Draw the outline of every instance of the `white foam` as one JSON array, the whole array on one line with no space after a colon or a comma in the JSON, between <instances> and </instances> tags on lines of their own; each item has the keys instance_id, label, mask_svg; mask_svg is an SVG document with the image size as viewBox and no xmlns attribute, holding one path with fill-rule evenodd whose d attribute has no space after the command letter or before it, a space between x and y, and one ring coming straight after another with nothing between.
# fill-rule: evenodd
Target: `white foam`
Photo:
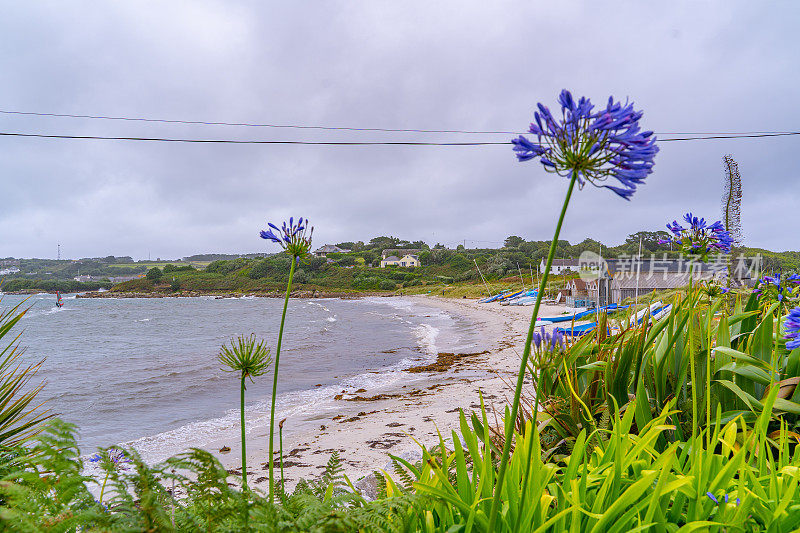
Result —
<instances>
[{"instance_id":1,"label":"white foam","mask_svg":"<svg viewBox=\"0 0 800 533\"><path fill-rule=\"evenodd\" d=\"M402 371L420 361L406 358L382 370L378 373L368 372L345 379L336 384L324 387L294 391L278 395L276 403L276 420L302 417L303 415L323 413L339 409L334 398L338 394L344 389L353 392L360 388L367 388L372 392L387 388L400 381L407 383L423 378L410 376ZM239 438L239 409L230 409L224 416L212 419L193 422L175 429L123 443L122 447L134 447L147 463L153 464L185 451L191 447L203 447L213 442L227 439L232 441ZM269 398L265 398L245 408L245 414L247 433L257 430L262 430L269 425Z\"/></svg>"},{"instance_id":2,"label":"white foam","mask_svg":"<svg viewBox=\"0 0 800 533\"><path fill-rule=\"evenodd\" d=\"M330 309L321 304L316 301L312 301L314 300L308 302L308 305L314 305L319 307L325 311L330 313Z\"/></svg>"},{"instance_id":3,"label":"white foam","mask_svg":"<svg viewBox=\"0 0 800 533\"><path fill-rule=\"evenodd\" d=\"M438 352L435 342L440 332L438 328L426 323L422 323L414 328L414 333L418 340L418 343L422 350L431 355L436 355Z\"/></svg>"}]
</instances>

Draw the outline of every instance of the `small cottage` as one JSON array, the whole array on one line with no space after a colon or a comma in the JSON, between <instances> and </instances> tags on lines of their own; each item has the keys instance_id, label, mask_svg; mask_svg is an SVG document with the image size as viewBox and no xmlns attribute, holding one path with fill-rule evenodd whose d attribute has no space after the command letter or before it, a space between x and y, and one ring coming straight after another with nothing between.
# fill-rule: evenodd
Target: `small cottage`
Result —
<instances>
[{"instance_id":1,"label":"small cottage","mask_svg":"<svg viewBox=\"0 0 800 533\"><path fill-rule=\"evenodd\" d=\"M329 244L327 244L312 252L317 257L326 257L330 253L349 253L351 250L341 248L337 246Z\"/></svg>"},{"instance_id":2,"label":"small cottage","mask_svg":"<svg viewBox=\"0 0 800 533\"><path fill-rule=\"evenodd\" d=\"M550 270L550 274L559 275L567 271L578 273L580 270L580 265L578 259L553 259ZM546 263L544 259L542 259L539 266L539 272L543 274L546 268Z\"/></svg>"},{"instance_id":3,"label":"small cottage","mask_svg":"<svg viewBox=\"0 0 800 533\"><path fill-rule=\"evenodd\" d=\"M417 267L421 266L418 255L406 254L401 257L393 256L389 256L382 259L380 264L381 268L385 268L388 266L411 267Z\"/></svg>"}]
</instances>

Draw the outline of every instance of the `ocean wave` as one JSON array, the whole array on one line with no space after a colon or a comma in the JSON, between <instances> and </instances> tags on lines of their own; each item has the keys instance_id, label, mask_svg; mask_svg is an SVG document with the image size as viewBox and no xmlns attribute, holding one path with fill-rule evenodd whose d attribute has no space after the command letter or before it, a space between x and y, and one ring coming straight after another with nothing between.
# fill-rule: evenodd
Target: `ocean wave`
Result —
<instances>
[{"instance_id":1,"label":"ocean wave","mask_svg":"<svg viewBox=\"0 0 800 533\"><path fill-rule=\"evenodd\" d=\"M343 390L353 393L359 389L365 388L374 393L384 390L399 382L408 383L422 378L412 377L402 371L421 362L419 358L405 358L400 361L376 371L369 371L347 378L328 386L305 389L279 394L276 403L276 420L297 418L306 415L316 415L337 411L339 407L335 398ZM239 437L239 411L231 408L224 416L189 423L178 428L126 442L122 445L135 448L147 463L160 462L191 447L203 447L213 442L224 440L236 441ZM269 425L269 398L264 398L244 408L247 432L262 431Z\"/></svg>"},{"instance_id":2,"label":"ocean wave","mask_svg":"<svg viewBox=\"0 0 800 533\"><path fill-rule=\"evenodd\" d=\"M422 323L414 329L414 333L418 340L418 344L423 351L431 355L436 355L438 351L436 344L436 340L440 332L438 328L426 323Z\"/></svg>"}]
</instances>

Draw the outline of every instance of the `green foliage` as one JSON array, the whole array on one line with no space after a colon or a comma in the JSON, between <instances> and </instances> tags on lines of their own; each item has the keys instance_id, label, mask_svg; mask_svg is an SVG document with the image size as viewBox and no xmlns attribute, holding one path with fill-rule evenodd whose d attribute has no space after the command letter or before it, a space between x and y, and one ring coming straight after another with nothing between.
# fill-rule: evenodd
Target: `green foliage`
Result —
<instances>
[{"instance_id":1,"label":"green foliage","mask_svg":"<svg viewBox=\"0 0 800 533\"><path fill-rule=\"evenodd\" d=\"M526 241L524 239L518 236L513 236L513 235L506 238L504 242L504 247L509 248L517 248L522 245Z\"/></svg>"},{"instance_id":2,"label":"green foliage","mask_svg":"<svg viewBox=\"0 0 800 533\"><path fill-rule=\"evenodd\" d=\"M292 261L292 258L287 254L282 253L269 257L265 258L255 263L252 267L250 273L250 278L255 279L268 278L275 281L283 282L288 281L288 277Z\"/></svg>"},{"instance_id":3,"label":"green foliage","mask_svg":"<svg viewBox=\"0 0 800 533\"><path fill-rule=\"evenodd\" d=\"M228 532L245 530L294 532L407 531L407 513L415 506L416 497L406 496L370 503L351 491L349 482L342 474L342 464L337 455L333 456L317 481L301 481L292 494L285 494L281 505L272 504L259 493L238 490L230 482L230 475L213 455L204 450L193 449L154 466L147 466L133 450L124 450L130 461L122 468L112 462L105 450L101 454L101 477L108 476L109 497L100 505L89 490L103 481L81 474L83 467L74 436L75 427L54 420L29 448L6 450L0 465L0 530L17 533L88 531Z\"/></svg>"},{"instance_id":4,"label":"green foliage","mask_svg":"<svg viewBox=\"0 0 800 533\"><path fill-rule=\"evenodd\" d=\"M771 429L776 430L783 424L794 431L800 430L800 349L787 351L783 340L774 336L773 327L776 305L759 310L757 299L752 295L747 302L738 301L731 314L724 311L722 298L702 298L702 290L687 295L677 294L668 317L654 323L644 322L637 326L627 319L609 321L611 334L587 335L581 338L566 351L534 360L529 370L538 376L534 389L545 409L547 433L558 435L553 442L572 442L584 427L607 429L608 419L616 404L636 411L636 426L643 426L675 398L677 410L671 419L677 428L664 436L671 442L683 440L697 428L708 423L719 409L724 422L740 417L751 421L762 413L770 384L774 383L782 390L768 416Z\"/></svg>"},{"instance_id":5,"label":"green foliage","mask_svg":"<svg viewBox=\"0 0 800 533\"><path fill-rule=\"evenodd\" d=\"M337 265L342 266L352 266L356 264L356 260L354 256L349 254L347 255L341 255L336 261Z\"/></svg>"},{"instance_id":6,"label":"green foliage","mask_svg":"<svg viewBox=\"0 0 800 533\"><path fill-rule=\"evenodd\" d=\"M161 280L163 274L162 270L157 267L154 267L147 271L146 278L152 282L155 283Z\"/></svg>"},{"instance_id":7,"label":"green foliage","mask_svg":"<svg viewBox=\"0 0 800 533\"><path fill-rule=\"evenodd\" d=\"M10 340L0 351L0 447L13 446L22 443L41 430L44 421L52 416L42 411L41 406L33 403L44 384L31 387L30 382L35 376L43 361L27 365L21 359L24 351L19 342L20 334L12 338L11 330L22 318L28 309L20 310L21 303L8 310L0 308L0 345L5 344L7 335Z\"/></svg>"},{"instance_id":8,"label":"green foliage","mask_svg":"<svg viewBox=\"0 0 800 533\"><path fill-rule=\"evenodd\" d=\"M370 265L379 259L379 254L374 252L366 251L359 254L364 260L365 264L368 266Z\"/></svg>"},{"instance_id":9,"label":"green foliage","mask_svg":"<svg viewBox=\"0 0 800 533\"><path fill-rule=\"evenodd\" d=\"M487 531L492 492L499 489L503 501L497 526L500 531L535 531L540 532L585 531L615 532L632 531L790 531L800 526L800 453L790 453L790 434L785 430L771 436L767 434L768 409L750 426L740 417L725 424L718 421L687 444L659 445L672 427L669 421L672 411L668 407L633 434L635 411L629 408L623 416L615 408L608 431L580 430L569 455L554 463L541 453L540 433L528 423L523 434L515 434L515 450L501 486L495 488L497 450L492 443L489 422L484 410L469 423L462 412L460 416L460 433L452 432L451 451L440 434L439 454L423 450L423 461L417 466L395 457L405 468L416 493L430 498L423 509L412 509L411 531ZM385 478L388 496L405 491L388 474ZM767 400L767 407L776 399L774 392Z\"/></svg>"},{"instance_id":10,"label":"green foliage","mask_svg":"<svg viewBox=\"0 0 800 533\"><path fill-rule=\"evenodd\" d=\"M299 284L303 284L308 283L308 282L310 278L308 274L302 269L299 269L295 272L294 277L294 282Z\"/></svg>"},{"instance_id":11,"label":"green foliage","mask_svg":"<svg viewBox=\"0 0 800 533\"><path fill-rule=\"evenodd\" d=\"M196 271L195 267L191 265L186 265L178 266L171 264L166 264L163 268L163 274L169 273L180 272L189 272Z\"/></svg>"},{"instance_id":12,"label":"green foliage","mask_svg":"<svg viewBox=\"0 0 800 533\"><path fill-rule=\"evenodd\" d=\"M0 530L21 533L59 531L76 531L80 527L96 528L109 525L111 521L100 505L96 503L87 486L90 479L81 475L82 465L79 459L79 452L74 436L74 427L59 421L52 421L46 430L34 440L29 448L13 450L13 458L3 466L4 475L0 481Z\"/></svg>"},{"instance_id":13,"label":"green foliage","mask_svg":"<svg viewBox=\"0 0 800 533\"><path fill-rule=\"evenodd\" d=\"M175 292L180 290L182 286L179 278L173 277L170 283L170 289L174 292Z\"/></svg>"},{"instance_id":14,"label":"green foliage","mask_svg":"<svg viewBox=\"0 0 800 533\"><path fill-rule=\"evenodd\" d=\"M242 269L248 266L252 263L252 260L242 258L238 258L233 260L219 260L211 262L206 268L204 272L224 274L228 274Z\"/></svg>"}]
</instances>

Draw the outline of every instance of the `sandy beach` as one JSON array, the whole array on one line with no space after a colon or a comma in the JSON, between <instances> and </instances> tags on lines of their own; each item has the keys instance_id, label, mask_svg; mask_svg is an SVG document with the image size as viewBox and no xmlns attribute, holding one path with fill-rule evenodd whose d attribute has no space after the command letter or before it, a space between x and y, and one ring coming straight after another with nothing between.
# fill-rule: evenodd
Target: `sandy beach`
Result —
<instances>
[{"instance_id":1,"label":"sandy beach","mask_svg":"<svg viewBox=\"0 0 800 533\"><path fill-rule=\"evenodd\" d=\"M458 409L478 409L481 392L489 410L493 405L501 409L513 392L511 384L515 378L532 310L532 306L501 306L497 304L480 304L475 300L460 300L426 296L414 296L404 298L468 318L480 328L488 348L485 352L457 357L440 354L439 364L409 370L407 383L377 390L362 388L341 391L333 410L287 420L284 427L284 466L287 488L291 489L299 480L317 477L335 450L343 461L345 475L356 484L375 470L387 466L389 453L410 458L419 457L419 447L414 441L430 447L438 442L437 429L447 438L458 423ZM249 428L247 441L248 481L252 487L267 489L268 427ZM215 453L232 474L241 475L240 443L219 441L205 447ZM565 312L564 305L543 305L540 316L556 316ZM218 451L224 447L231 448L223 454Z\"/></svg>"}]
</instances>

